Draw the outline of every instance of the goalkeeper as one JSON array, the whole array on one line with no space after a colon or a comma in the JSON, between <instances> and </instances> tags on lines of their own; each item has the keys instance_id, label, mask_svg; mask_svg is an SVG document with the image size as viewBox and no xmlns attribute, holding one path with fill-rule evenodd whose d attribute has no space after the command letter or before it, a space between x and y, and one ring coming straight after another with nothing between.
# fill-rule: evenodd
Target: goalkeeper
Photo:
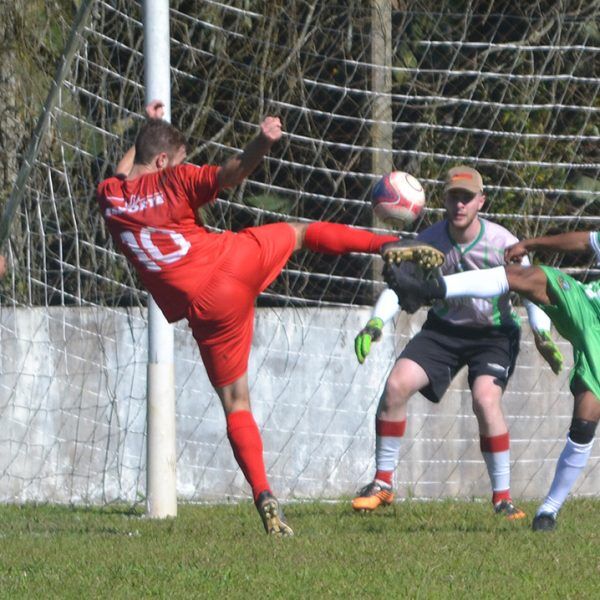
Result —
<instances>
[{"instance_id":1,"label":"goalkeeper","mask_svg":"<svg viewBox=\"0 0 600 600\"><path fill-rule=\"evenodd\" d=\"M235 458L252 489L253 497L267 533L278 536L292 535L292 530L282 517L278 503L271 490L264 466L262 438L251 411L247 369L252 339L255 299L280 273L291 253L302 248L335 255L352 252L378 253L385 242L398 242L396 236L383 236L343 225L323 222L303 223L275 223L233 232L214 233L205 228L197 214L198 208L215 200L219 191L240 184L257 166L282 135L280 118L268 117L260 124L259 132L242 151L219 165L185 165L186 141L181 132L163 120L164 106L159 100L146 107L149 119L140 129L134 145L118 164L116 175L101 182L98 188L98 203L114 241L129 260L169 322L186 318L197 343L210 380L220 399L226 416L227 433ZM431 255L440 262L444 258L433 249ZM406 256L415 252L413 245Z\"/></svg>"},{"instance_id":2,"label":"goalkeeper","mask_svg":"<svg viewBox=\"0 0 600 600\"><path fill-rule=\"evenodd\" d=\"M490 300L439 301L433 306L421 331L409 341L389 374L376 414L376 472L372 481L358 492L352 503L354 509L363 513L391 503L394 497L392 483L406 426L407 403L418 390L430 401L438 404L461 367L468 366L473 409L478 422L480 445L491 483L493 510L508 520L522 519L526 514L514 505L510 491L510 437L501 406L502 395L512 373L519 350L520 328L508 295L507 291ZM461 165L448 171L444 191L446 218L421 232L416 240L430 244L445 253L446 259L441 269L444 274L469 271L477 278L480 269L504 264L504 249L518 241L508 230L478 216L485 201L482 178L478 171ZM398 298L392 289L386 289L378 299L371 318L355 340L356 355L360 363L364 362L371 349L371 344L380 337L383 327L398 311ZM547 348L548 343L543 336L551 328L547 316L531 302L527 306L530 323L536 334L537 345L556 372L561 368L562 358L554 346ZM394 258L393 247L385 258ZM413 265L404 262L405 268Z\"/></svg>"},{"instance_id":3,"label":"goalkeeper","mask_svg":"<svg viewBox=\"0 0 600 600\"><path fill-rule=\"evenodd\" d=\"M565 446L558 460L554 477L549 492L537 511L532 523L533 531L548 531L556 528L557 515L577 479L585 467L591 454L597 424L600 419L600 280L583 284L554 267L510 264L506 267L500 267L480 272L475 278L471 272L442 277L437 277L425 282L420 278L414 278L403 269L396 267L385 269L386 282L399 293L401 305L404 298L409 300L409 311L414 311L420 304L432 300L446 300L470 297L484 299L514 291L539 305L552 320L558 332L573 345L574 365L570 378L570 388L574 398L573 414ZM600 261L600 232L570 232L568 233L525 240L507 249L505 256L507 263L522 261L529 250L551 250L567 252L579 252L592 249Z\"/></svg>"}]
</instances>

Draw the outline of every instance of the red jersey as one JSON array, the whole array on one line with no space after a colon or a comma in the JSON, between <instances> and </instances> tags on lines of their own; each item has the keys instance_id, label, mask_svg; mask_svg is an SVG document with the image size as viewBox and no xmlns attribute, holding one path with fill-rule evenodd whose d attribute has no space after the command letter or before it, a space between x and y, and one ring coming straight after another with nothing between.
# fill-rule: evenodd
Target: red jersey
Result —
<instances>
[{"instance_id":1,"label":"red jersey","mask_svg":"<svg viewBox=\"0 0 600 600\"><path fill-rule=\"evenodd\" d=\"M207 232L196 213L197 208L215 199L218 193L217 166L183 164L131 180L114 177L105 180L98 185L97 196L100 207L114 241L135 267L146 287L170 323L183 318L190 303L201 291L224 258L235 237L230 231L220 234Z\"/></svg>"}]
</instances>

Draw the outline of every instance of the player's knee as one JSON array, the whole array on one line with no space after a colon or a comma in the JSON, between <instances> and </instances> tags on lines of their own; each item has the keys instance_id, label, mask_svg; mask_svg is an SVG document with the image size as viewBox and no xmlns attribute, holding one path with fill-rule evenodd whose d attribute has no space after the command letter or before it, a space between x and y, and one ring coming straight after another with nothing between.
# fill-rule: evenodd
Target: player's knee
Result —
<instances>
[{"instance_id":1,"label":"player's knee","mask_svg":"<svg viewBox=\"0 0 600 600\"><path fill-rule=\"evenodd\" d=\"M569 433L569 438L575 443L583 445L588 444L593 440L597 426L597 422L574 417L571 422Z\"/></svg>"},{"instance_id":2,"label":"player's knee","mask_svg":"<svg viewBox=\"0 0 600 600\"><path fill-rule=\"evenodd\" d=\"M501 399L496 394L484 395L473 396L472 406L474 413L481 416L501 414Z\"/></svg>"},{"instance_id":3,"label":"player's knee","mask_svg":"<svg viewBox=\"0 0 600 600\"><path fill-rule=\"evenodd\" d=\"M230 384L220 387L215 385L215 390L220 398L223 408L226 414L242 410L251 411L250 395L247 383L247 377L245 373L242 377Z\"/></svg>"},{"instance_id":4,"label":"player's knee","mask_svg":"<svg viewBox=\"0 0 600 600\"><path fill-rule=\"evenodd\" d=\"M385 403L388 408L404 406L412 394L413 392L412 388L408 383L405 378L396 376L395 377L392 371L386 383L382 401Z\"/></svg>"},{"instance_id":5,"label":"player's knee","mask_svg":"<svg viewBox=\"0 0 600 600\"><path fill-rule=\"evenodd\" d=\"M521 294L527 297L531 301L539 303L549 303L546 290L547 279L543 270L537 266L525 266L514 264L505 266L506 275L510 290Z\"/></svg>"}]
</instances>

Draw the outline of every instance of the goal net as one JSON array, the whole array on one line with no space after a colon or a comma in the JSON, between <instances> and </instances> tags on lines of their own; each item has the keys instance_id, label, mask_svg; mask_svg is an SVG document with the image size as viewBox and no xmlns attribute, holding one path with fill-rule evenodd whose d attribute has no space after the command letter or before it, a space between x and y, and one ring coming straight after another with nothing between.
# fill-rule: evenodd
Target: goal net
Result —
<instances>
[{"instance_id":1,"label":"goal net","mask_svg":"<svg viewBox=\"0 0 600 600\"><path fill-rule=\"evenodd\" d=\"M488 198L484 213L522 237L599 226L600 7L597 2L362 1L248 0L189 2L171 1L172 120L189 138L190 162L220 162L245 145L266 113L281 116L286 134L244 185L223 194L202 217L214 232L278 221L328 220L383 231L370 212L369 189L381 174L394 168L415 174L426 187L427 208L408 236L443 216L441 189L444 172L455 164L469 164L483 173ZM1 501L137 502L145 493L146 379L146 294L125 260L113 247L95 202L95 188L132 143L144 110L142 14L138 2L96 0L81 31L70 39L68 26L53 30L75 55L56 83L56 98L43 114L49 125L37 148L19 150L32 167L20 190L6 248L10 270L3 284L0 326L0 497ZM353 340L382 288L379 258L358 254L334 257L298 252L277 280L260 298L249 373L254 413L264 436L266 464L275 492L284 498L337 498L350 495L373 476L374 414L387 375L398 352L423 321L425 313L397 318L362 367L353 356ZM399 496L424 498L488 496L489 489L464 372L438 407L413 397L397 478ZM178 497L186 501L248 498L248 490L227 443L224 418L185 323L178 323L175 333ZM566 373L556 378L536 353L525 322L521 355L503 404L511 432L513 495L538 498L546 491L569 424L572 407ZM584 278L598 273L590 257L553 256L535 257ZM600 494L597 450L574 493ZM558 340L568 368L571 360L570 345ZM42 72L35 75L50 90L53 78Z\"/></svg>"}]
</instances>

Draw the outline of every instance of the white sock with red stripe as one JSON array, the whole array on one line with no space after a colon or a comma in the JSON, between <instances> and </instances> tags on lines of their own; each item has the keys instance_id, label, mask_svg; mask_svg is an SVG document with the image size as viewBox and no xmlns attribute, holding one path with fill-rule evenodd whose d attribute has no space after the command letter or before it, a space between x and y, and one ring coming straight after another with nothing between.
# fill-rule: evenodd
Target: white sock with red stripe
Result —
<instances>
[{"instance_id":1,"label":"white sock with red stripe","mask_svg":"<svg viewBox=\"0 0 600 600\"><path fill-rule=\"evenodd\" d=\"M391 486L394 472L397 466L402 438L406 428L406 420L400 421L387 421L376 417L376 469L375 480Z\"/></svg>"},{"instance_id":2,"label":"white sock with red stripe","mask_svg":"<svg viewBox=\"0 0 600 600\"><path fill-rule=\"evenodd\" d=\"M490 479L493 494L492 501L494 505L503 500L511 500L510 487L510 437L508 431L507 433L489 437L480 435L480 446Z\"/></svg>"}]
</instances>

